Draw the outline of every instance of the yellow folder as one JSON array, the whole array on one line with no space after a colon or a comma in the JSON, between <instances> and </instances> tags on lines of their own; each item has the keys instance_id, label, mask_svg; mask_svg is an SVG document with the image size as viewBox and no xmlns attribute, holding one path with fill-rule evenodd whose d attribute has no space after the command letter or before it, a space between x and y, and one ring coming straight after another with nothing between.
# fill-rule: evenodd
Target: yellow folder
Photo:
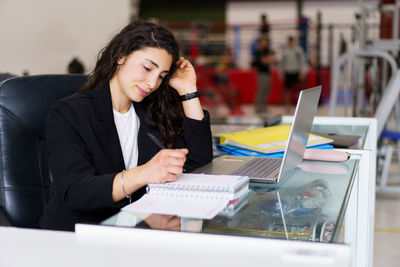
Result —
<instances>
[{"instance_id":1,"label":"yellow folder","mask_svg":"<svg viewBox=\"0 0 400 267\"><path fill-rule=\"evenodd\" d=\"M277 126L272 126L250 130L233 132L231 133L222 134L220 137L220 143L224 145L230 145L267 154L271 153L280 152L284 151L286 146L290 131L291 125L279 125ZM314 134L310 134L307 144L307 147L323 144L329 143L334 140L327 138L319 136Z\"/></svg>"}]
</instances>

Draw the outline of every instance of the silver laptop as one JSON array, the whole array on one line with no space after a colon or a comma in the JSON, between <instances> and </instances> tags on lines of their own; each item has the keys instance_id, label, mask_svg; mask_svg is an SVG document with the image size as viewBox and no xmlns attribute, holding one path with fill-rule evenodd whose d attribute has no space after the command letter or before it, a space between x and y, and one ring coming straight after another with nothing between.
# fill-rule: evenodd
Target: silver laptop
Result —
<instances>
[{"instance_id":1,"label":"silver laptop","mask_svg":"<svg viewBox=\"0 0 400 267\"><path fill-rule=\"evenodd\" d=\"M290 132L283 159L266 157L254 157L226 155L216 158L210 163L202 167L195 170L194 173L219 174L224 174L245 175L249 176L251 182L266 183L276 183L280 182L291 174L302 160L312 125L313 120L317 109L321 91L321 85L313 88L301 91L299 96Z\"/></svg>"}]
</instances>

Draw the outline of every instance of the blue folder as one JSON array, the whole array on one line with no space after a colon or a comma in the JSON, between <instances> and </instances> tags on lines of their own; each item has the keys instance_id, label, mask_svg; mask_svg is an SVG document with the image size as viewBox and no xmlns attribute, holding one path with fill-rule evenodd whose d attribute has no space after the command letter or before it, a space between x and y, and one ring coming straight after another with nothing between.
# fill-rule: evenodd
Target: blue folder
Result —
<instances>
[{"instance_id":1,"label":"blue folder","mask_svg":"<svg viewBox=\"0 0 400 267\"><path fill-rule=\"evenodd\" d=\"M284 152L280 152L268 154L261 153L241 148L229 145L227 145L217 144L216 146L218 150L219 150L226 153L231 155L244 156L263 157L267 157L282 158L284 154ZM319 145L307 147L307 149L333 149L333 146L329 144L322 144L320 145Z\"/></svg>"}]
</instances>

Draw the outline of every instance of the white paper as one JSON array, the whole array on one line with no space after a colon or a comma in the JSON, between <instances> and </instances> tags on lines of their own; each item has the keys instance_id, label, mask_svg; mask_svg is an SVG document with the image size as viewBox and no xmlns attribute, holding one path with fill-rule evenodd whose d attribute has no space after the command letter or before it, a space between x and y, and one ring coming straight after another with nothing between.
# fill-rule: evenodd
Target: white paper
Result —
<instances>
[{"instance_id":1,"label":"white paper","mask_svg":"<svg viewBox=\"0 0 400 267\"><path fill-rule=\"evenodd\" d=\"M124 207L122 210L133 212L144 212L171 215L187 218L212 219L214 217L227 206L229 199L208 199L186 198L179 198L160 196L148 194L145 194L142 198Z\"/></svg>"}]
</instances>

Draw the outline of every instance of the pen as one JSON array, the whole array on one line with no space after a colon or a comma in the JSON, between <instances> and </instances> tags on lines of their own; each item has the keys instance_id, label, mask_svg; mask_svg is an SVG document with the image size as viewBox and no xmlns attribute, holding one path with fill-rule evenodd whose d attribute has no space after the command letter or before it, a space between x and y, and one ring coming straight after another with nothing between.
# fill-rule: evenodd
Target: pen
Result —
<instances>
[{"instance_id":1,"label":"pen","mask_svg":"<svg viewBox=\"0 0 400 267\"><path fill-rule=\"evenodd\" d=\"M164 149L165 147L165 146L161 144L161 143L154 135L149 132L147 132L147 134L150 138L160 149ZM186 170L184 167L183 169L184 173Z\"/></svg>"},{"instance_id":2,"label":"pen","mask_svg":"<svg viewBox=\"0 0 400 267\"><path fill-rule=\"evenodd\" d=\"M164 149L165 148L164 145L162 145L160 141L152 134L149 132L147 132L147 134L150 138L160 149Z\"/></svg>"}]
</instances>

